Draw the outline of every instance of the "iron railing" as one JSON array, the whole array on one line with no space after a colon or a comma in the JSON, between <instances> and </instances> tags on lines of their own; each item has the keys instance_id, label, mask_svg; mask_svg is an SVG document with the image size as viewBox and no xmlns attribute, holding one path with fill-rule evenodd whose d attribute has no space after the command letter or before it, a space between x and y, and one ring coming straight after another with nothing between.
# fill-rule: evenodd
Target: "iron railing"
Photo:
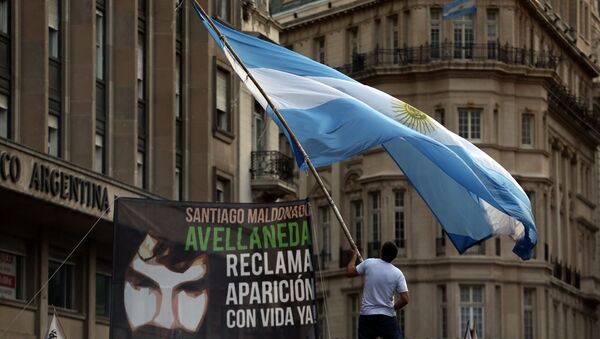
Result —
<instances>
[{"instance_id":1,"label":"iron railing","mask_svg":"<svg viewBox=\"0 0 600 339\"><path fill-rule=\"evenodd\" d=\"M293 159L277 151L253 151L252 156L251 171L252 179L279 179L291 183L293 180L293 172L294 166Z\"/></svg>"},{"instance_id":2,"label":"iron railing","mask_svg":"<svg viewBox=\"0 0 600 339\"><path fill-rule=\"evenodd\" d=\"M554 81L547 87L548 95L548 104L550 109L560 113L567 114L569 119L580 125L586 131L592 130L600 137L600 108L597 104L589 105L583 97L578 97L571 93L567 87L555 81Z\"/></svg>"},{"instance_id":3,"label":"iron railing","mask_svg":"<svg viewBox=\"0 0 600 339\"><path fill-rule=\"evenodd\" d=\"M502 45L498 42L491 42L484 44L465 43L461 44L456 44L452 42L443 42L435 44L428 43L417 47L405 47L394 49L382 49L378 48L370 52L351 55L350 62L336 69L350 75L377 67L419 65L430 64L442 61L472 62L498 62L511 65L518 65L541 69L556 69L559 61L558 57L548 52L509 46L508 44Z\"/></svg>"},{"instance_id":4,"label":"iron railing","mask_svg":"<svg viewBox=\"0 0 600 339\"><path fill-rule=\"evenodd\" d=\"M564 264L557 260L551 257L551 261L553 272L552 272L554 277L568 284L573 286L578 289L581 289L580 283L581 277L581 273L574 268L568 265Z\"/></svg>"}]
</instances>

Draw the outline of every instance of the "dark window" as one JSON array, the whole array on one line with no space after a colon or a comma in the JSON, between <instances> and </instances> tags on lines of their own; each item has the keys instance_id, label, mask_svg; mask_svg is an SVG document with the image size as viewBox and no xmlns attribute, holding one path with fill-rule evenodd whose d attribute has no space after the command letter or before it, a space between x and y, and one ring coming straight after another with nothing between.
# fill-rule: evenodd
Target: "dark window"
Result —
<instances>
[{"instance_id":1,"label":"dark window","mask_svg":"<svg viewBox=\"0 0 600 339\"><path fill-rule=\"evenodd\" d=\"M183 43L182 39L183 33L183 12L185 7L181 6L176 13L176 49L175 53L176 61L175 98L176 107L175 110L175 138L176 150L175 173L175 198L178 200L183 200L184 193L183 190L184 173L183 164L183 145L185 144L184 135L184 114L183 85L183 81L184 67L182 55L182 49Z\"/></svg>"},{"instance_id":2,"label":"dark window","mask_svg":"<svg viewBox=\"0 0 600 339\"><path fill-rule=\"evenodd\" d=\"M56 273L53 278L49 281L48 288L48 304L57 307L69 309L75 309L75 294L74 289L75 285L74 264L66 263L56 272L59 267L60 267L60 262L51 260L49 263L48 277L50 278L55 271Z\"/></svg>"},{"instance_id":3,"label":"dark window","mask_svg":"<svg viewBox=\"0 0 600 339\"><path fill-rule=\"evenodd\" d=\"M110 313L110 300L111 276L107 274L101 273L96 273L96 315L98 316L109 317Z\"/></svg>"},{"instance_id":4,"label":"dark window","mask_svg":"<svg viewBox=\"0 0 600 339\"><path fill-rule=\"evenodd\" d=\"M49 100L48 104L49 108L48 125L48 154L59 157L61 155L62 123L62 50L61 27L61 4L60 0L49 0L48 5L48 39L49 61L49 71L48 87Z\"/></svg>"},{"instance_id":5,"label":"dark window","mask_svg":"<svg viewBox=\"0 0 600 339\"><path fill-rule=\"evenodd\" d=\"M220 68L217 68L216 77L216 126L217 130L231 132L231 116L230 112L231 106L231 94L230 73Z\"/></svg>"},{"instance_id":6,"label":"dark window","mask_svg":"<svg viewBox=\"0 0 600 339\"><path fill-rule=\"evenodd\" d=\"M145 0L138 0L138 30L137 53L137 79L138 107L137 125L138 133L136 164L136 185L141 188L147 188L148 166L147 162L148 132L148 119L149 121L147 106L147 76L146 72L147 52L147 19L147 5Z\"/></svg>"},{"instance_id":7,"label":"dark window","mask_svg":"<svg viewBox=\"0 0 600 339\"><path fill-rule=\"evenodd\" d=\"M215 0L215 12L216 16L225 21L230 21L230 12L231 8L230 4L230 0Z\"/></svg>"},{"instance_id":8,"label":"dark window","mask_svg":"<svg viewBox=\"0 0 600 339\"><path fill-rule=\"evenodd\" d=\"M11 57L11 36L10 13L10 0L0 0L0 137L5 138L11 138L11 120L12 120L10 103L11 95L11 72L12 68Z\"/></svg>"},{"instance_id":9,"label":"dark window","mask_svg":"<svg viewBox=\"0 0 600 339\"><path fill-rule=\"evenodd\" d=\"M95 70L96 84L96 126L94 168L96 172L102 173L106 173L106 151L107 153L106 140L107 117L106 110L106 50L105 46L106 36L106 15L105 0L96 0L96 66Z\"/></svg>"}]
</instances>

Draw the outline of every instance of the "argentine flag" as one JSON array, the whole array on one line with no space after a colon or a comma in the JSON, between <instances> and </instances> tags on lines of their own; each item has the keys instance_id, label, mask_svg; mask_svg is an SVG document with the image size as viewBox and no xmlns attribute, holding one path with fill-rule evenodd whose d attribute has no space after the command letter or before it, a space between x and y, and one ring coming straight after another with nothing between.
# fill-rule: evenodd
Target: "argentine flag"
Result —
<instances>
[{"instance_id":1,"label":"argentine flag","mask_svg":"<svg viewBox=\"0 0 600 339\"><path fill-rule=\"evenodd\" d=\"M443 11L442 18L445 20L453 19L459 17L467 15L471 15L475 13L476 9L475 0L455 0L450 3L443 6Z\"/></svg>"},{"instance_id":2,"label":"argentine flag","mask_svg":"<svg viewBox=\"0 0 600 339\"><path fill-rule=\"evenodd\" d=\"M509 235L517 242L513 250L521 259L529 259L537 240L537 235L530 203L524 191L508 172L490 157L469 142L453 133L423 112L410 105L379 90L362 84L333 69L277 45L240 33L215 21L217 27L286 120L316 167L325 166L360 154L375 147L382 146L394 160L433 213L458 251L462 253L470 247L495 235ZM305 161L265 99L207 21L199 10L195 8L203 23L242 80L258 101L286 134L301 168L307 170Z\"/></svg>"}]
</instances>

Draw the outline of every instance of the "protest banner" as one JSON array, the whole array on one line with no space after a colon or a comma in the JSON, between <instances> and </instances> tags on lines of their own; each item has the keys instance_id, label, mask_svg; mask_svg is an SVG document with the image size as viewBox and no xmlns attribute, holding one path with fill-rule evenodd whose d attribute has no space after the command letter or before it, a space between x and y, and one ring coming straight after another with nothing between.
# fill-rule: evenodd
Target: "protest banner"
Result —
<instances>
[{"instance_id":1,"label":"protest banner","mask_svg":"<svg viewBox=\"0 0 600 339\"><path fill-rule=\"evenodd\" d=\"M226 204L174 202L138 199L119 199L116 210L112 293L111 338L316 338L316 301L309 204L306 200L271 204Z\"/></svg>"}]
</instances>

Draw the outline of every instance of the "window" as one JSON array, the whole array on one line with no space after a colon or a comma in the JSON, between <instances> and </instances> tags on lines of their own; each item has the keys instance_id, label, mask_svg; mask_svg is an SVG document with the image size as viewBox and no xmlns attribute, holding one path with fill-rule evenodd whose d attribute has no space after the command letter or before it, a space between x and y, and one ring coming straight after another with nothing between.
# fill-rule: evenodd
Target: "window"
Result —
<instances>
[{"instance_id":1,"label":"window","mask_svg":"<svg viewBox=\"0 0 600 339\"><path fill-rule=\"evenodd\" d=\"M484 287L480 285L474 286L460 286L460 328L459 337L463 336L467 329L467 324L470 324L471 328L475 328L478 336L484 338L484 308L485 304L484 299Z\"/></svg>"},{"instance_id":2,"label":"window","mask_svg":"<svg viewBox=\"0 0 600 339\"><path fill-rule=\"evenodd\" d=\"M61 45L60 26L61 14L60 0L48 0L48 44L49 62L48 77L48 101L49 114L48 121L48 154L55 156L61 156L60 148L60 140L62 137L61 120L62 116L62 78L61 55Z\"/></svg>"},{"instance_id":3,"label":"window","mask_svg":"<svg viewBox=\"0 0 600 339\"><path fill-rule=\"evenodd\" d=\"M434 112L434 119L439 123L442 125L445 125L445 109L443 108L436 108Z\"/></svg>"},{"instance_id":4,"label":"window","mask_svg":"<svg viewBox=\"0 0 600 339\"><path fill-rule=\"evenodd\" d=\"M10 0L0 0L0 137L5 138L11 138L11 112L10 108L11 80L12 73L11 56L10 8Z\"/></svg>"},{"instance_id":5,"label":"window","mask_svg":"<svg viewBox=\"0 0 600 339\"><path fill-rule=\"evenodd\" d=\"M266 137L265 112L264 110L257 100L254 100L253 111L253 136L252 151L260 151L264 150L265 141Z\"/></svg>"},{"instance_id":6,"label":"window","mask_svg":"<svg viewBox=\"0 0 600 339\"><path fill-rule=\"evenodd\" d=\"M148 176L147 152L148 138L148 125L149 119L147 107L147 89L146 74L147 46L146 42L147 34L147 4L145 0L138 0L138 30L136 54L137 74L137 87L138 97L137 104L138 108L137 123L137 152L136 167L137 171L136 178L136 185L141 188L147 188Z\"/></svg>"},{"instance_id":7,"label":"window","mask_svg":"<svg viewBox=\"0 0 600 339\"><path fill-rule=\"evenodd\" d=\"M60 124L59 118L55 115L48 115L48 154L55 156L59 156L59 152Z\"/></svg>"},{"instance_id":8,"label":"window","mask_svg":"<svg viewBox=\"0 0 600 339\"><path fill-rule=\"evenodd\" d=\"M464 16L453 21L454 31L454 59L472 59L472 51L474 39L473 26L473 16Z\"/></svg>"},{"instance_id":9,"label":"window","mask_svg":"<svg viewBox=\"0 0 600 339\"><path fill-rule=\"evenodd\" d=\"M0 137L7 138L8 138L9 123L8 114L8 109L7 96L3 94L0 94Z\"/></svg>"},{"instance_id":10,"label":"window","mask_svg":"<svg viewBox=\"0 0 600 339\"><path fill-rule=\"evenodd\" d=\"M331 235L330 212L330 206L322 206L318 208L319 232L319 241L318 245L320 245L319 254L321 262L320 269L327 269L329 261L331 260Z\"/></svg>"},{"instance_id":11,"label":"window","mask_svg":"<svg viewBox=\"0 0 600 339\"><path fill-rule=\"evenodd\" d=\"M48 304L57 307L68 309L75 309L75 290L74 292L75 283L74 264L69 263L65 263L49 282L48 287ZM60 267L61 262L52 260L49 260L49 266L48 277L52 276L56 270Z\"/></svg>"},{"instance_id":12,"label":"window","mask_svg":"<svg viewBox=\"0 0 600 339\"><path fill-rule=\"evenodd\" d=\"M536 337L535 325L536 321L535 316L535 300L536 292L535 288L525 288L523 291L523 335L524 339L532 339Z\"/></svg>"},{"instance_id":13,"label":"window","mask_svg":"<svg viewBox=\"0 0 600 339\"><path fill-rule=\"evenodd\" d=\"M396 318L398 319L398 323L402 334L403 334L404 337L406 337L406 333L405 329L406 319L405 309L401 309L401 310L396 311Z\"/></svg>"},{"instance_id":14,"label":"window","mask_svg":"<svg viewBox=\"0 0 600 339\"><path fill-rule=\"evenodd\" d=\"M215 186L215 202L229 202L230 200L230 181L221 177L217 177L216 183Z\"/></svg>"},{"instance_id":15,"label":"window","mask_svg":"<svg viewBox=\"0 0 600 339\"><path fill-rule=\"evenodd\" d=\"M217 69L216 84L216 129L224 131L230 131L230 117L229 113L230 107L230 73L219 68Z\"/></svg>"},{"instance_id":16,"label":"window","mask_svg":"<svg viewBox=\"0 0 600 339\"><path fill-rule=\"evenodd\" d=\"M106 97L105 44L106 35L105 26L105 0L96 0L96 66L95 70L96 84L96 117L95 158L94 169L99 173L106 173L106 130L107 126L106 103Z\"/></svg>"},{"instance_id":17,"label":"window","mask_svg":"<svg viewBox=\"0 0 600 339\"><path fill-rule=\"evenodd\" d=\"M498 44L498 9L487 9L487 44L488 50L487 54L489 59L496 59L498 55L497 56Z\"/></svg>"},{"instance_id":18,"label":"window","mask_svg":"<svg viewBox=\"0 0 600 339\"><path fill-rule=\"evenodd\" d=\"M146 173L145 172L145 157L144 153L138 150L137 154L136 155L136 186L140 188L144 187Z\"/></svg>"},{"instance_id":19,"label":"window","mask_svg":"<svg viewBox=\"0 0 600 339\"><path fill-rule=\"evenodd\" d=\"M325 307L326 307L325 300L323 299L318 299L317 304L317 318L318 338L321 338L319 339L329 338L328 333L329 332Z\"/></svg>"},{"instance_id":20,"label":"window","mask_svg":"<svg viewBox=\"0 0 600 339\"><path fill-rule=\"evenodd\" d=\"M24 257L16 254L0 251L0 299L25 300L25 294Z\"/></svg>"},{"instance_id":21,"label":"window","mask_svg":"<svg viewBox=\"0 0 600 339\"><path fill-rule=\"evenodd\" d=\"M405 191L403 190L399 191L394 191L394 220L395 238L395 242L399 249L399 255L402 256L406 255L405 246L406 239L405 238L405 199L404 201Z\"/></svg>"},{"instance_id":22,"label":"window","mask_svg":"<svg viewBox=\"0 0 600 339\"><path fill-rule=\"evenodd\" d=\"M441 54L441 37L442 33L441 28L441 8L430 8L430 39L431 45L430 56L432 59L436 59L440 58Z\"/></svg>"},{"instance_id":23,"label":"window","mask_svg":"<svg viewBox=\"0 0 600 339\"><path fill-rule=\"evenodd\" d=\"M216 10L216 16L225 21L230 21L230 0L215 0Z\"/></svg>"},{"instance_id":24,"label":"window","mask_svg":"<svg viewBox=\"0 0 600 339\"><path fill-rule=\"evenodd\" d=\"M97 133L95 136L95 160L94 164L95 168L95 171L99 173L104 173L104 139L103 135Z\"/></svg>"},{"instance_id":25,"label":"window","mask_svg":"<svg viewBox=\"0 0 600 339\"><path fill-rule=\"evenodd\" d=\"M381 220L381 201L380 203L381 195L377 192L373 192L368 195L371 201L371 241L375 242L379 242L381 236L380 232ZM377 246L377 250L379 250L379 246Z\"/></svg>"},{"instance_id":26,"label":"window","mask_svg":"<svg viewBox=\"0 0 600 339\"><path fill-rule=\"evenodd\" d=\"M9 4L10 0L0 0L0 34L9 34L9 28L10 24L9 19Z\"/></svg>"},{"instance_id":27,"label":"window","mask_svg":"<svg viewBox=\"0 0 600 339\"><path fill-rule=\"evenodd\" d=\"M464 138L473 141L481 141L481 110L475 109L459 109L459 135Z\"/></svg>"},{"instance_id":28,"label":"window","mask_svg":"<svg viewBox=\"0 0 600 339\"><path fill-rule=\"evenodd\" d=\"M59 58L60 39L59 35L60 25L60 11L59 0L48 0L48 20L49 38L48 42L49 46L49 56L52 58Z\"/></svg>"},{"instance_id":29,"label":"window","mask_svg":"<svg viewBox=\"0 0 600 339\"><path fill-rule=\"evenodd\" d=\"M521 142L523 146L533 146L534 140L534 114L523 114L521 121Z\"/></svg>"},{"instance_id":30,"label":"window","mask_svg":"<svg viewBox=\"0 0 600 339\"><path fill-rule=\"evenodd\" d=\"M111 288L111 275L104 273L96 273L96 316L109 317L110 313L110 300L111 296L110 292Z\"/></svg>"},{"instance_id":31,"label":"window","mask_svg":"<svg viewBox=\"0 0 600 339\"><path fill-rule=\"evenodd\" d=\"M183 183L183 148L185 144L183 102L182 87L183 89L183 77L182 42L181 38L183 34L182 14L183 9L178 9L176 16L177 33L176 38L176 50L175 54L176 60L175 89L175 142L176 148L175 171L175 199L179 200L183 200L184 196Z\"/></svg>"},{"instance_id":32,"label":"window","mask_svg":"<svg viewBox=\"0 0 600 339\"><path fill-rule=\"evenodd\" d=\"M322 64L326 64L326 49L325 40L324 36L319 38L315 39L314 46L315 44L315 57L318 62Z\"/></svg>"},{"instance_id":33,"label":"window","mask_svg":"<svg viewBox=\"0 0 600 339\"><path fill-rule=\"evenodd\" d=\"M352 224L353 236L356 243L357 247L361 247L363 240L363 204L361 200L352 202L351 210L352 216L351 221L352 219Z\"/></svg>"},{"instance_id":34,"label":"window","mask_svg":"<svg viewBox=\"0 0 600 339\"><path fill-rule=\"evenodd\" d=\"M447 298L446 285L438 285L437 290L439 306L438 323L439 328L438 329L440 338L448 338L448 319Z\"/></svg>"},{"instance_id":35,"label":"window","mask_svg":"<svg viewBox=\"0 0 600 339\"><path fill-rule=\"evenodd\" d=\"M392 50L393 56L393 63L398 65L399 61L399 33L398 16L388 17L389 46Z\"/></svg>"},{"instance_id":36,"label":"window","mask_svg":"<svg viewBox=\"0 0 600 339\"><path fill-rule=\"evenodd\" d=\"M349 319L348 323L350 326L350 338L354 339L358 339L358 328L360 312L360 295L356 294L353 294L348 297L349 304L350 302L350 307L348 308L349 312Z\"/></svg>"},{"instance_id":37,"label":"window","mask_svg":"<svg viewBox=\"0 0 600 339\"><path fill-rule=\"evenodd\" d=\"M349 54L351 60L354 60L359 53L359 39L358 28L355 27L347 31L348 41L348 56Z\"/></svg>"},{"instance_id":38,"label":"window","mask_svg":"<svg viewBox=\"0 0 600 339\"><path fill-rule=\"evenodd\" d=\"M97 80L104 80L104 53L105 45L104 12L104 0L97 0L96 19L96 67L95 71Z\"/></svg>"}]
</instances>

